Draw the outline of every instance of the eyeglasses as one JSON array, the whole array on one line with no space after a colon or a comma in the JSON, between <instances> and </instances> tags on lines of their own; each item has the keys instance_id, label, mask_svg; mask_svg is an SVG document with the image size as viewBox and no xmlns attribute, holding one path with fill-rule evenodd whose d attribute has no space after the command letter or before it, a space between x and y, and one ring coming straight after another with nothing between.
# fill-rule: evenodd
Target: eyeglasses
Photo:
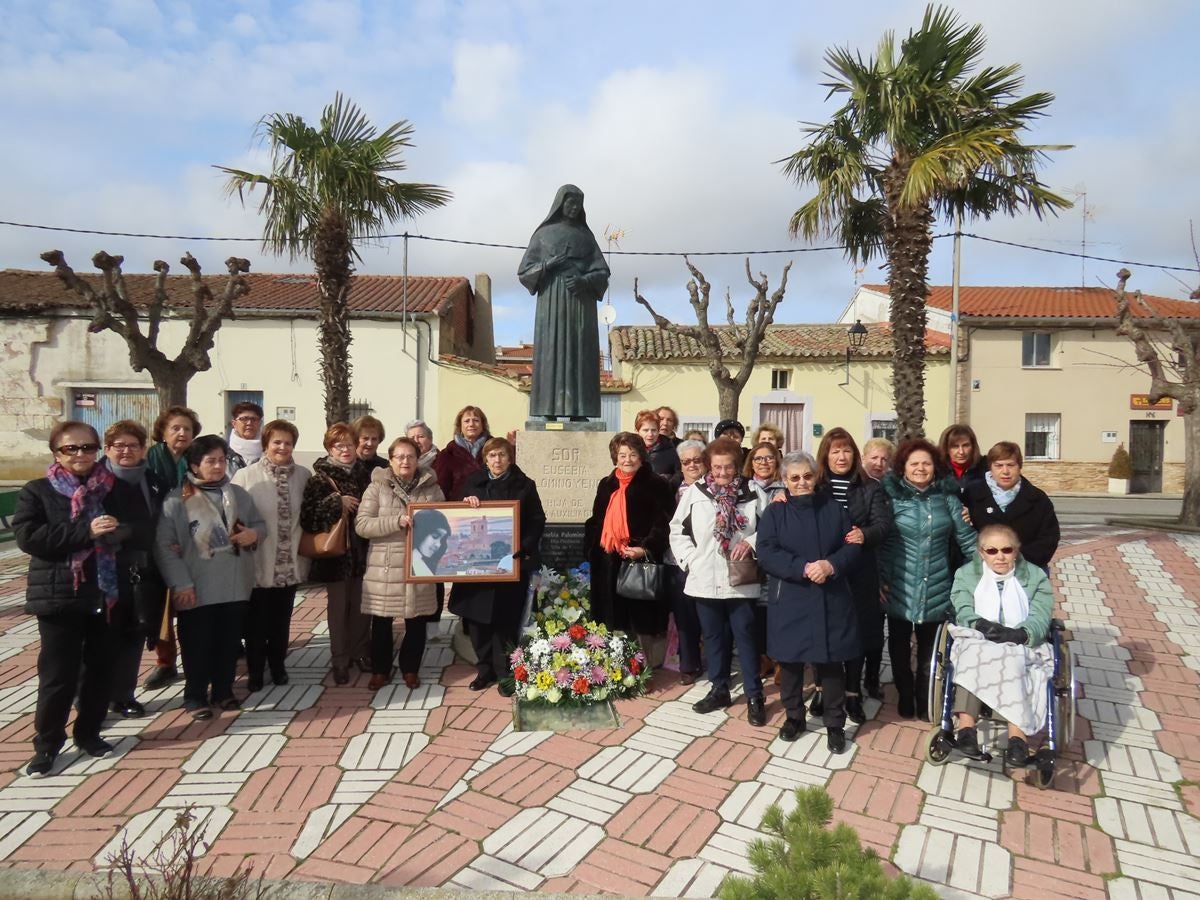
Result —
<instances>
[{"instance_id":1,"label":"eyeglasses","mask_svg":"<svg viewBox=\"0 0 1200 900\"><path fill-rule=\"evenodd\" d=\"M257 416L244 415L236 417L235 421L244 424L248 424L260 422L261 418Z\"/></svg>"},{"instance_id":2,"label":"eyeglasses","mask_svg":"<svg viewBox=\"0 0 1200 900\"><path fill-rule=\"evenodd\" d=\"M56 453L69 456L86 455L96 454L101 448L99 444L93 443L79 444L62 445L55 450Z\"/></svg>"},{"instance_id":3,"label":"eyeglasses","mask_svg":"<svg viewBox=\"0 0 1200 900\"><path fill-rule=\"evenodd\" d=\"M113 442L108 445L108 447L120 453L127 452L133 452L141 449L142 444L136 443Z\"/></svg>"},{"instance_id":4,"label":"eyeglasses","mask_svg":"<svg viewBox=\"0 0 1200 900\"><path fill-rule=\"evenodd\" d=\"M816 477L815 473L809 472L808 473L795 475L789 475L786 480L790 482L807 482L814 481Z\"/></svg>"},{"instance_id":5,"label":"eyeglasses","mask_svg":"<svg viewBox=\"0 0 1200 900\"><path fill-rule=\"evenodd\" d=\"M999 553L1006 555L1011 555L1015 552L1015 548L1011 546L1005 547L987 547L982 549L985 554L989 556L994 556Z\"/></svg>"},{"instance_id":6,"label":"eyeglasses","mask_svg":"<svg viewBox=\"0 0 1200 900\"><path fill-rule=\"evenodd\" d=\"M770 456L757 456L752 458L752 463L761 463L774 462L776 457Z\"/></svg>"},{"instance_id":7,"label":"eyeglasses","mask_svg":"<svg viewBox=\"0 0 1200 900\"><path fill-rule=\"evenodd\" d=\"M344 452L357 449L357 445L352 443L335 443L332 447L332 449Z\"/></svg>"},{"instance_id":8,"label":"eyeglasses","mask_svg":"<svg viewBox=\"0 0 1200 900\"><path fill-rule=\"evenodd\" d=\"M699 466L704 464L702 458L690 458L688 459L681 459L680 461L681 465L686 466Z\"/></svg>"}]
</instances>

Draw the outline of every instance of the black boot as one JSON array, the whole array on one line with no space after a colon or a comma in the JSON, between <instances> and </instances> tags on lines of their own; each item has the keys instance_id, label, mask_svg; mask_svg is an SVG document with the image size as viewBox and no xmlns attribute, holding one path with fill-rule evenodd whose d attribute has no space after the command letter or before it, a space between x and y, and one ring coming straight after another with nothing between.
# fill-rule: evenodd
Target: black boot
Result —
<instances>
[{"instance_id":1,"label":"black boot","mask_svg":"<svg viewBox=\"0 0 1200 900\"><path fill-rule=\"evenodd\" d=\"M824 711L823 692L820 690L815 690L812 695L809 705L809 714L815 717L820 717Z\"/></svg>"},{"instance_id":2,"label":"black boot","mask_svg":"<svg viewBox=\"0 0 1200 900\"><path fill-rule=\"evenodd\" d=\"M848 719L859 725L863 724L866 720L866 716L861 697L857 695L847 695L845 701L845 711Z\"/></svg>"}]
</instances>

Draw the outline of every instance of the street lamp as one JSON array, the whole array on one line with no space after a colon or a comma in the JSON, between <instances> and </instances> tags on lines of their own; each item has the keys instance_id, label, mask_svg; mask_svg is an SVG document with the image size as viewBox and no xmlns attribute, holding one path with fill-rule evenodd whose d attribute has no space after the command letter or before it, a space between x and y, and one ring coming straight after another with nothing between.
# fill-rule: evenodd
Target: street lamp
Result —
<instances>
[{"instance_id":1,"label":"street lamp","mask_svg":"<svg viewBox=\"0 0 1200 900\"><path fill-rule=\"evenodd\" d=\"M850 364L852 353L860 349L864 346L868 332L867 328L859 318L847 331L847 345L845 353L845 380L838 386L847 386L850 382Z\"/></svg>"}]
</instances>

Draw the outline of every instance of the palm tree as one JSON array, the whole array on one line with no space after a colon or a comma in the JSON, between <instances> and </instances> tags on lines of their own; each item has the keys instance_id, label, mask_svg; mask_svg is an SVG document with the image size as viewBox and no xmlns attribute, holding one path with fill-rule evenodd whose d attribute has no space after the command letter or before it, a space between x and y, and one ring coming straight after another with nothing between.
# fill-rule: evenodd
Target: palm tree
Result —
<instances>
[{"instance_id":1,"label":"palm tree","mask_svg":"<svg viewBox=\"0 0 1200 900\"><path fill-rule=\"evenodd\" d=\"M271 149L271 174L258 174L217 165L228 177L226 193L245 202L245 195L261 185L264 191L258 210L266 216L263 234L264 251L288 254L291 259L311 255L316 271L320 300L319 335L327 424L348 419L351 369L349 354L350 335L347 300L351 289L354 260L359 258L354 241L381 236L390 223L445 205L451 198L449 190L433 185L396 182L390 175L406 169L402 150L412 146L413 127L402 119L379 134L357 105L338 94L323 111L317 128L292 113L266 115L258 124L257 134Z\"/></svg>"},{"instance_id":2,"label":"palm tree","mask_svg":"<svg viewBox=\"0 0 1200 900\"><path fill-rule=\"evenodd\" d=\"M893 338L893 392L900 438L923 435L925 415L924 380L927 268L935 216L974 218L1029 209L1039 217L1072 206L1037 180L1036 171L1048 152L1066 145L1026 145L1020 135L1055 99L1049 92L1017 97L1024 81L1018 64L976 70L986 42L981 26L963 26L951 10L927 6L921 26L898 44L889 30L880 41L875 56L867 59L845 47L827 51L829 97L845 95L845 103L825 124L805 124L808 145L783 161L785 174L800 184L812 183L817 193L795 212L788 227L793 236L834 235L847 249L848 258L858 263L884 253L887 265Z\"/></svg>"}]
</instances>

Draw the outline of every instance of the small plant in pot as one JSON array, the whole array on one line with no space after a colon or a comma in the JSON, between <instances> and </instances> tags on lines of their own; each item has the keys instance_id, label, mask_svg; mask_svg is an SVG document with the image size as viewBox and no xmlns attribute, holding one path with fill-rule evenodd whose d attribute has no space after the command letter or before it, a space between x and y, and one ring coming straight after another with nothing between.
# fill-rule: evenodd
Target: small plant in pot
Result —
<instances>
[{"instance_id":1,"label":"small plant in pot","mask_svg":"<svg viewBox=\"0 0 1200 900\"><path fill-rule=\"evenodd\" d=\"M1119 444L1113 455L1108 468L1108 492L1112 494L1127 494L1129 490L1129 485L1132 474L1132 462L1129 454L1123 444Z\"/></svg>"}]
</instances>

